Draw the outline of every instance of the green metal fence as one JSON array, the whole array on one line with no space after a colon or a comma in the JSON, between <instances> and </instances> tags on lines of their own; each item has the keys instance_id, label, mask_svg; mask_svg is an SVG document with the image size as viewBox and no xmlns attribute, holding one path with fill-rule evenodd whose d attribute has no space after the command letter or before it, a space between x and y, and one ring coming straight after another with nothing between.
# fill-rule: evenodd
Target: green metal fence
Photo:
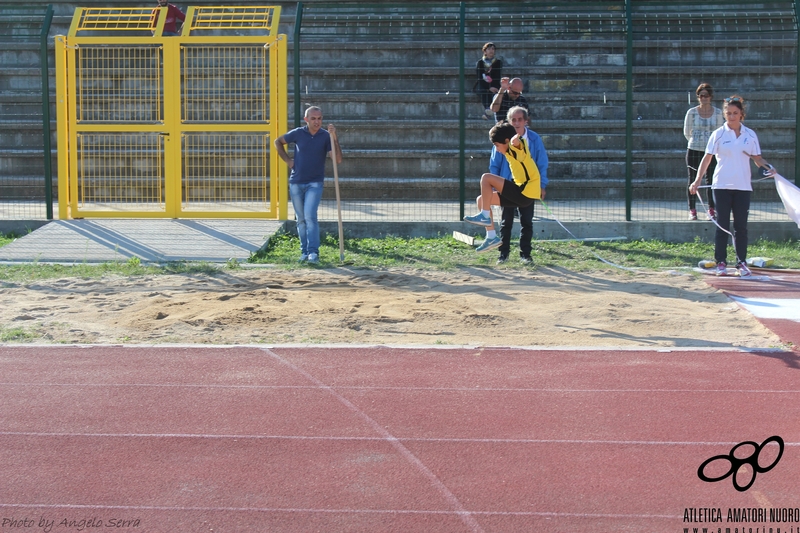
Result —
<instances>
[{"instance_id":1,"label":"green metal fence","mask_svg":"<svg viewBox=\"0 0 800 533\"><path fill-rule=\"evenodd\" d=\"M541 135L550 155L548 203L559 219L609 221L638 220L681 221L686 219L686 142L682 130L684 114L695 103L694 90L701 81L715 85L717 108L724 97L737 92L749 101L747 124L758 132L765 156L785 176L797 181L798 24L796 0L755 3L738 0L702 2L652 0L554 0L546 2L491 3L483 2L313 2L297 4L292 46L290 124L299 124L302 112L308 105L321 105L327 122L336 123L346 159L339 168L345 220L455 221L472 208L480 174L488 170L490 121L482 118L482 107L471 91L482 44L495 41L507 75L522 78L531 112L531 128ZM0 134L0 218L51 218L50 149L47 65L46 40L52 10L0 4L0 46L6 59L38 53L39 61L9 65L0 76L0 119L6 126ZM756 184L751 220L787 220L770 181ZM336 219L332 183L327 185L320 218ZM30 71L35 62L42 82L34 87ZM24 149L17 145L22 136L29 138ZM31 136L43 139L32 150Z\"/></svg>"},{"instance_id":2,"label":"green metal fence","mask_svg":"<svg viewBox=\"0 0 800 533\"><path fill-rule=\"evenodd\" d=\"M796 1L753 3L737 1L702 3L640 0L590 1L583 2L394 4L332 3L298 4L294 38L294 105L295 125L307 105L322 105L327 120L337 124L346 159L339 169L347 219L455 220L472 207L480 174L488 169L490 121L481 119L481 108L471 91L482 44L495 41L507 75L522 78L531 112L531 128L542 136L550 156L548 203L561 220L686 220L687 211L684 115L695 104L694 89L703 81L716 87L715 106L721 107L724 96L739 93L749 101L747 124L758 132L764 154L784 176L796 180L798 55ZM770 182L756 184L751 220L787 220Z\"/></svg>"},{"instance_id":3,"label":"green metal fence","mask_svg":"<svg viewBox=\"0 0 800 533\"><path fill-rule=\"evenodd\" d=\"M0 52L4 58L0 97L0 200L0 219L26 219L53 218L52 163L47 38L53 15L53 6L32 6L0 4ZM37 63L38 74L30 71L31 63ZM34 141L39 136L40 142Z\"/></svg>"}]
</instances>

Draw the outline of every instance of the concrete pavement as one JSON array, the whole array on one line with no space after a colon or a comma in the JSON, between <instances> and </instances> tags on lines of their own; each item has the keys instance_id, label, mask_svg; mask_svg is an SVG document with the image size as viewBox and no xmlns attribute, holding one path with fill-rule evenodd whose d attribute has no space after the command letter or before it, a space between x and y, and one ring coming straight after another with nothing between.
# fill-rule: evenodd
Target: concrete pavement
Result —
<instances>
[{"instance_id":1,"label":"concrete pavement","mask_svg":"<svg viewBox=\"0 0 800 533\"><path fill-rule=\"evenodd\" d=\"M80 220L55 220L0 248L0 261L9 262L96 263L123 261L135 257L144 263L162 263L178 261L201 261L224 263L231 259L244 262L284 225L282 221L251 219L225 219L203 220L173 219L84 219Z\"/></svg>"}]
</instances>

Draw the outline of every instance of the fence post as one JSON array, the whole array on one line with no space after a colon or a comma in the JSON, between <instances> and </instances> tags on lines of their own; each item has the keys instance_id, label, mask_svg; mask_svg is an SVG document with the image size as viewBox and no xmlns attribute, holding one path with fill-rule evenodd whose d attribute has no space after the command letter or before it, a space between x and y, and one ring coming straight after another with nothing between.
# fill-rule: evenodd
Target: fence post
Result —
<instances>
[{"instance_id":1,"label":"fence post","mask_svg":"<svg viewBox=\"0 0 800 533\"><path fill-rule=\"evenodd\" d=\"M45 17L40 33L40 54L42 97L42 109L44 165L46 216L48 220L53 220L52 193L52 154L50 124L49 77L49 69L47 49L47 40L53 15L53 9L52 5L48 5L46 10Z\"/></svg>"},{"instance_id":2,"label":"fence post","mask_svg":"<svg viewBox=\"0 0 800 533\"><path fill-rule=\"evenodd\" d=\"M302 22L303 6L303 2L298 2L295 20L293 51L293 69L294 101L294 128L300 127L301 123L302 109L300 93L300 33Z\"/></svg>"},{"instance_id":3,"label":"fence post","mask_svg":"<svg viewBox=\"0 0 800 533\"><path fill-rule=\"evenodd\" d=\"M626 148L625 177L625 221L632 221L632 152L633 148L632 129L632 123L633 107L632 103L633 93L633 53L632 8L632 0L625 0L626 22L626 38L627 42L626 61L626 139L625 144Z\"/></svg>"},{"instance_id":4,"label":"fence post","mask_svg":"<svg viewBox=\"0 0 800 533\"><path fill-rule=\"evenodd\" d=\"M460 205L459 220L462 220L465 215L465 112L465 3L460 1L459 42L459 51L460 55L459 68L460 89L459 100L459 201Z\"/></svg>"},{"instance_id":5,"label":"fence post","mask_svg":"<svg viewBox=\"0 0 800 533\"><path fill-rule=\"evenodd\" d=\"M798 12L798 5L797 0L793 0L795 30L797 33L797 47L796 51L797 69L797 80L795 90L795 106L796 110L795 125L795 160L794 183L800 185L800 102L798 102L798 95L800 95L800 21L797 20L800 15Z\"/></svg>"}]
</instances>

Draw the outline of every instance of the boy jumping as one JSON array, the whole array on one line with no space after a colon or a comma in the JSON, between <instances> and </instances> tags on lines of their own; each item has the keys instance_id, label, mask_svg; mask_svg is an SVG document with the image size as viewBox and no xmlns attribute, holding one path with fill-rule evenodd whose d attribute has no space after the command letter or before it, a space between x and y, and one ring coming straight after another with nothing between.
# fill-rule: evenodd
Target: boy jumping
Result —
<instances>
[{"instance_id":1,"label":"boy jumping","mask_svg":"<svg viewBox=\"0 0 800 533\"><path fill-rule=\"evenodd\" d=\"M477 199L477 205L481 212L475 215L464 217L464 221L487 228L486 239L476 250L480 253L500 247L503 240L496 235L491 208L492 204L507 207L527 207L537 199L541 199L540 173L531 156L525 140L519 137L513 125L506 122L499 122L490 131L490 138L497 151L505 155L510 167L513 181L509 181L500 176L489 173L482 174L480 182L481 194Z\"/></svg>"}]
</instances>

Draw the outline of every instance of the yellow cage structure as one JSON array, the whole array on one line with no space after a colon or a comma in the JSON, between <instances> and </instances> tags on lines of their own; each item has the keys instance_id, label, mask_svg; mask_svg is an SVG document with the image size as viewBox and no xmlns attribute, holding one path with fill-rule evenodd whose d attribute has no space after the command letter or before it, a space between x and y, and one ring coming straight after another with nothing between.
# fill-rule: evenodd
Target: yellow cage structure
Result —
<instances>
[{"instance_id":1,"label":"yellow cage structure","mask_svg":"<svg viewBox=\"0 0 800 533\"><path fill-rule=\"evenodd\" d=\"M182 30L178 36L163 35L168 8L76 8L68 35L56 35L59 218L111 217L144 218L288 218L287 168L278 157L270 157L272 142L287 125L287 37L277 32L281 8L273 6L221 7L188 7Z\"/></svg>"}]
</instances>

